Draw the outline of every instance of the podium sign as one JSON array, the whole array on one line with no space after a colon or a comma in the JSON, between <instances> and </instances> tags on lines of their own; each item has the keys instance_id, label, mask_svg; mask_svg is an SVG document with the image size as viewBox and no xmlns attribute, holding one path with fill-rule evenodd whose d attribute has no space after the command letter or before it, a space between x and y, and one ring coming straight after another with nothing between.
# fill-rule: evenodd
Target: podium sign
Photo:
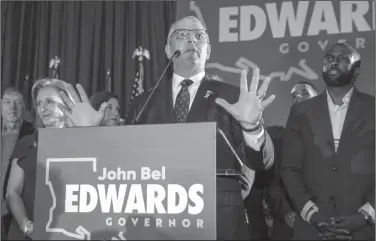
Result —
<instances>
[{"instance_id":1,"label":"podium sign","mask_svg":"<svg viewBox=\"0 0 376 241\"><path fill-rule=\"evenodd\" d=\"M40 240L56 240L60 239L81 240L147 240L216 239L216 123L199 123L197 124L178 124L108 127L70 128L64 129L41 129L39 133L37 177L36 182L36 197L34 211L34 238Z\"/></svg>"}]
</instances>

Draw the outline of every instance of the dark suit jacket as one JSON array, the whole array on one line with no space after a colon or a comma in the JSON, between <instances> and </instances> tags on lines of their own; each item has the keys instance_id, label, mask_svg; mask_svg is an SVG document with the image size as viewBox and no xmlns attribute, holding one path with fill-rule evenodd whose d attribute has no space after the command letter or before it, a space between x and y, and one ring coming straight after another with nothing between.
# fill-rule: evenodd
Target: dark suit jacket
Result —
<instances>
[{"instance_id":1,"label":"dark suit jacket","mask_svg":"<svg viewBox=\"0 0 376 241\"><path fill-rule=\"evenodd\" d=\"M271 235L271 239L276 240L291 240L293 233L293 229L288 226L285 221L285 216L289 213L293 211L292 207L285 188L282 182L280 174L281 169L282 147L282 140L285 128L281 126L271 126L267 128L268 132L273 142L275 153L275 161L273 167L269 172L270 176L270 183L266 191L266 201L271 211L271 214L273 218L273 225Z\"/></svg>"},{"instance_id":2,"label":"dark suit jacket","mask_svg":"<svg viewBox=\"0 0 376 241\"><path fill-rule=\"evenodd\" d=\"M5 197L7 182L9 177L11 165L11 157L15 147L16 147L18 142L24 137L33 134L35 130L32 124L24 120L22 124L21 128L19 132L18 138L13 141L9 142L6 141L2 142L2 147L1 145L2 150L1 161L3 162L7 162L7 168L6 170L2 170L2 172L5 176L4 179L4 183L2 183L3 193L3 198ZM5 138L7 137L3 137L1 138Z\"/></svg>"},{"instance_id":3,"label":"dark suit jacket","mask_svg":"<svg viewBox=\"0 0 376 241\"><path fill-rule=\"evenodd\" d=\"M29 121L24 120L20 130L19 138L18 138L19 140L25 136L30 135L34 133L35 129L32 123L28 122Z\"/></svg>"},{"instance_id":4,"label":"dark suit jacket","mask_svg":"<svg viewBox=\"0 0 376 241\"><path fill-rule=\"evenodd\" d=\"M2 191L2 195L1 195L3 199L2 202L5 202L5 197L7 186L8 181L10 173L11 165L11 157L15 150L13 150L17 147L17 143L24 137L30 135L34 133L34 129L33 125L25 120L23 122L18 136L17 139L7 141L7 140L3 139L8 137L2 137L2 143L1 150L2 148L1 157L1 161L8 167L4 170L1 170L2 180L2 185L1 183ZM7 236L7 235L12 218L11 214L7 213L6 217L2 218L2 239Z\"/></svg>"},{"instance_id":5,"label":"dark suit jacket","mask_svg":"<svg viewBox=\"0 0 376 241\"><path fill-rule=\"evenodd\" d=\"M37 138L37 131L34 131L32 134L25 136L21 139L20 139L15 148L11 158L12 160L16 158L18 166L23 170L24 174L24 184L22 190L21 197L25 207L25 211L28 218L33 222L34 214L35 188L36 181L37 159L37 149L35 145ZM25 239L20 231L20 227L14 218L11 223L8 236L8 240L25 240Z\"/></svg>"},{"instance_id":6,"label":"dark suit jacket","mask_svg":"<svg viewBox=\"0 0 376 241\"><path fill-rule=\"evenodd\" d=\"M287 129L284 136L283 143L282 168L281 175L293 205L299 214L308 200L314 201L322 212L330 216L345 216L355 214L361 206L368 202L375 208L375 98L354 89L347 112L337 153L335 151L333 137L326 92L316 97L293 106L287 122ZM295 224L294 239L315 239L319 236L317 230L311 225L297 217ZM374 239L374 230L368 227L352 235L354 239Z\"/></svg>"},{"instance_id":7,"label":"dark suit jacket","mask_svg":"<svg viewBox=\"0 0 376 241\"><path fill-rule=\"evenodd\" d=\"M265 196L265 190L269 183L270 177L269 172L261 171L255 173L255 180L250 193L248 197L244 201L247 212L248 218L248 223L250 238L250 240L263 240L267 239L268 231L265 218L265 214L263 204L263 200Z\"/></svg>"},{"instance_id":8,"label":"dark suit jacket","mask_svg":"<svg viewBox=\"0 0 376 241\"><path fill-rule=\"evenodd\" d=\"M273 152L273 147L270 138L267 138L260 151L258 152L249 147L244 144L243 136L240 125L234 118L221 107L215 103L215 98L219 97L225 99L230 103L234 103L238 100L239 94L239 89L226 83L211 80L204 78L198 90L187 118L187 122L216 122L218 128L222 129L228 139L238 152L245 165L254 170L264 170L263 155ZM240 192L240 186L238 180L231 178L217 178L217 204L219 208L217 212L217 226L219 239L243 239L248 237L248 232L246 229L244 204ZM171 81L165 80L156 90L148 105L138 120L138 124L153 124L174 123L174 119ZM217 135L217 169L231 169L240 170L240 166L227 144L220 135ZM144 93L134 100L130 112L128 113L126 123L131 123L139 113L151 91ZM203 97L210 91L213 93L207 98Z\"/></svg>"},{"instance_id":9,"label":"dark suit jacket","mask_svg":"<svg viewBox=\"0 0 376 241\"><path fill-rule=\"evenodd\" d=\"M284 218L286 214L293 211L291 206L280 176L281 165L282 149L282 138L285 128L279 126L279 129L275 131L267 128L273 142L275 153L275 162L270 174L271 178L270 184L267 189L267 193L266 200L268 205L271 210L274 219L278 219L284 222ZM278 133L273 133L277 131Z\"/></svg>"}]
</instances>

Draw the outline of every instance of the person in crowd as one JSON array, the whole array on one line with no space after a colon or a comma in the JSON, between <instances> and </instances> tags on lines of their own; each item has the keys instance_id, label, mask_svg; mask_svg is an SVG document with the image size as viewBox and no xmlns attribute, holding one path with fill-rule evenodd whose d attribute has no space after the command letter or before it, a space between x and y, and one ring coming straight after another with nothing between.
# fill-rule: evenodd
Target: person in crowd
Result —
<instances>
[{"instance_id":1,"label":"person in crowd","mask_svg":"<svg viewBox=\"0 0 376 241\"><path fill-rule=\"evenodd\" d=\"M248 226L249 236L250 240L265 240L268 238L267 213L266 207L264 205L263 201L265 194L265 189L269 184L269 180L271 176L268 169L268 171L259 171L255 172L255 179L250 193L248 197L244 201L248 219ZM270 136L270 134L267 128L266 129Z\"/></svg>"},{"instance_id":2,"label":"person in crowd","mask_svg":"<svg viewBox=\"0 0 376 241\"><path fill-rule=\"evenodd\" d=\"M25 104L22 93L13 87L9 87L2 93L2 113L1 117L2 125L2 135L5 135L9 133L18 133L18 139L22 138L22 137L31 133L34 131L33 125L31 123L24 120Z\"/></svg>"},{"instance_id":3,"label":"person in crowd","mask_svg":"<svg viewBox=\"0 0 376 241\"><path fill-rule=\"evenodd\" d=\"M108 104L105 113L104 117L101 123L101 125L106 126L114 126L121 125L123 121L120 117L120 106L119 101L117 95L111 92L105 91L101 91L96 93L90 97L90 102L94 108L94 109L99 110L100 107L102 103L106 102Z\"/></svg>"},{"instance_id":4,"label":"person in crowd","mask_svg":"<svg viewBox=\"0 0 376 241\"><path fill-rule=\"evenodd\" d=\"M239 155L247 167L253 170L265 170L272 166L274 159L273 146L269 136L263 127L262 112L273 101L274 96L264 99L270 79L266 80L258 91L259 70L256 70L248 92L247 74L244 70L242 74L240 93L238 88L223 82L206 80L204 68L206 60L209 58L211 49L207 31L196 17L186 17L175 22L169 32L165 49L168 58L172 58L174 73L171 81L163 81L155 91L144 111L136 123L141 124L153 124L199 122L216 122L234 148L239 151ZM248 239L248 234L244 204L241 192L241 186L237 178L223 177L226 172L219 172L217 180L217 239L233 240ZM78 94L74 105L62 92L63 98L71 111L62 108L71 119L75 126L92 126L99 125L103 116L102 112L108 103L103 103L97 112L87 101L86 94L81 85L77 85ZM240 165L223 137L218 134L217 143L217 170L226 169L241 174ZM128 124L132 124L151 92L147 91L134 100L126 122ZM181 51L181 56L173 58L176 50ZM69 90L75 91L72 85ZM80 112L80 118L77 117Z\"/></svg>"},{"instance_id":5,"label":"person in crowd","mask_svg":"<svg viewBox=\"0 0 376 241\"><path fill-rule=\"evenodd\" d=\"M291 240L293 236L293 231L295 220L297 214L293 209L290 201L288 197L284 186L280 177L281 159L281 151L282 139L285 128L282 126L269 126L267 129L272 139L275 151L275 164L273 170L273 172L270 177L272 179L266 190L266 197L265 199L267 204L270 209L273 220L273 226L271 230L271 240ZM296 104L317 96L316 88L311 83L302 81L293 86L291 92L292 104Z\"/></svg>"},{"instance_id":6,"label":"person in crowd","mask_svg":"<svg viewBox=\"0 0 376 241\"><path fill-rule=\"evenodd\" d=\"M37 159L37 150L36 148L37 132L34 132L33 134L26 136L19 141L13 153L11 170L7 187L6 198L10 211L14 217L9 231L8 240L32 239L33 235L34 201L35 195L35 186ZM36 81L32 88L32 98L33 104L37 113L37 117L40 118L44 128L61 128L73 126L69 119L65 117L58 107L58 104L65 104L58 93L63 90L67 96L71 96L68 92L64 81L56 79L44 78Z\"/></svg>"},{"instance_id":7,"label":"person in crowd","mask_svg":"<svg viewBox=\"0 0 376 241\"><path fill-rule=\"evenodd\" d=\"M303 101L311 98L317 96L317 91L313 84L305 81L302 81L293 86L293 87L291 91L291 95L292 101L293 104L302 102Z\"/></svg>"},{"instance_id":8,"label":"person in crowd","mask_svg":"<svg viewBox=\"0 0 376 241\"><path fill-rule=\"evenodd\" d=\"M292 209L289 201L287 197L279 174L280 168L281 143L284 126L273 126L266 128L272 139L275 150L275 160L276 162L273 169L266 172L256 172L255 183L249 196L245 200L245 204L247 211L250 236L251 240L265 240L268 236L268 229L270 229L269 238L276 240L285 240L292 239L293 230L293 226L296 214ZM316 89L312 83L301 81L293 86L291 93L292 103L295 104L311 98L317 95ZM272 217L273 223L272 227L267 226L268 222L270 223ZM265 212L266 213L270 213L269 217L265 217ZM263 207L263 200L267 203ZM269 196L269 191L271 192Z\"/></svg>"},{"instance_id":9,"label":"person in crowd","mask_svg":"<svg viewBox=\"0 0 376 241\"><path fill-rule=\"evenodd\" d=\"M375 98L358 90L354 85L360 73L361 61L360 54L352 47L344 43L337 43L329 48L324 57L322 73L327 89L321 94L313 98L292 106L283 139L281 176L292 204L297 213L294 229L294 239L336 239L375 240L374 224L375 218Z\"/></svg>"},{"instance_id":10,"label":"person in crowd","mask_svg":"<svg viewBox=\"0 0 376 241\"><path fill-rule=\"evenodd\" d=\"M282 152L282 138L285 130L284 126L274 125L276 126L268 126L267 129L270 135L273 142L275 153L275 162L272 170L269 171L270 177L270 183L266 189L265 200L268 207L273 220L273 224L271 228L270 235L270 239L275 240L291 240L293 236L293 230L295 219L296 214L293 210L291 206L290 201L286 193L285 188L280 177L281 160Z\"/></svg>"},{"instance_id":11,"label":"person in crowd","mask_svg":"<svg viewBox=\"0 0 376 241\"><path fill-rule=\"evenodd\" d=\"M1 157L1 196L4 200L5 195L6 185L8 179L10 167L10 157L18 140L27 135L33 133L34 129L32 124L24 120L25 106L23 96L20 91L19 91L13 87L8 87L2 94L1 105L2 103L2 112L1 119L2 123ZM12 217L9 213L5 200L2 203L2 239L6 239L7 234Z\"/></svg>"}]
</instances>

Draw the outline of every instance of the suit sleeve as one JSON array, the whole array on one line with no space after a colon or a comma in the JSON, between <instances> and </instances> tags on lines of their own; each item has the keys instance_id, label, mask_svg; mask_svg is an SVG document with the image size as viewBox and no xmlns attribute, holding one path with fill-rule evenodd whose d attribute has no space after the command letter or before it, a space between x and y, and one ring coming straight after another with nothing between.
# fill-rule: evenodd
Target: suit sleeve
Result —
<instances>
[{"instance_id":1,"label":"suit sleeve","mask_svg":"<svg viewBox=\"0 0 376 241\"><path fill-rule=\"evenodd\" d=\"M263 153L263 161L264 169L266 170L270 169L273 165L275 160L275 157L274 146L270 136L268 132L265 129L265 136L264 145L262 145L262 149L261 150Z\"/></svg>"},{"instance_id":2,"label":"suit sleeve","mask_svg":"<svg viewBox=\"0 0 376 241\"><path fill-rule=\"evenodd\" d=\"M375 182L372 182L371 189L367 196L366 197L366 201L371 205L374 210L375 210ZM375 160L375 150L372 152L373 154L372 160ZM375 139L373 142L373 146L375 146ZM374 111L374 108L373 109Z\"/></svg>"},{"instance_id":3,"label":"suit sleeve","mask_svg":"<svg viewBox=\"0 0 376 241\"><path fill-rule=\"evenodd\" d=\"M267 131L265 129L264 132L263 142L259 151L256 150L246 144L243 136L242 143L242 148L244 155L245 164L249 168L256 171L264 171L270 168L272 165L274 161L274 147L270 137Z\"/></svg>"},{"instance_id":4,"label":"suit sleeve","mask_svg":"<svg viewBox=\"0 0 376 241\"><path fill-rule=\"evenodd\" d=\"M370 188L368 193L365 196L365 201L366 203L359 209L361 209L367 212L373 219L374 220L376 220L375 216L375 182L373 182ZM373 156L372 160L375 160L375 152L373 152ZM373 145L374 147L374 142Z\"/></svg>"},{"instance_id":5,"label":"suit sleeve","mask_svg":"<svg viewBox=\"0 0 376 241\"><path fill-rule=\"evenodd\" d=\"M278 138L277 142L273 142L275 150L275 157L276 159L273 168L268 171L272 174L270 175L271 181L270 185L266 188L266 201L274 215L276 217L279 219L283 219L287 214L293 211L293 210L290 204L290 200L287 197L287 195L281 179L280 173L281 163L281 146L282 138Z\"/></svg>"},{"instance_id":6,"label":"suit sleeve","mask_svg":"<svg viewBox=\"0 0 376 241\"><path fill-rule=\"evenodd\" d=\"M373 186L371 191L368 194L366 198L367 202L371 205L374 210L375 210L375 184L371 185Z\"/></svg>"},{"instance_id":7,"label":"suit sleeve","mask_svg":"<svg viewBox=\"0 0 376 241\"><path fill-rule=\"evenodd\" d=\"M289 213L293 211L293 210L286 195L286 193L280 181L278 180L273 180L272 184L268 187L267 192L267 202L272 211L277 218L282 219Z\"/></svg>"},{"instance_id":8,"label":"suit sleeve","mask_svg":"<svg viewBox=\"0 0 376 241\"><path fill-rule=\"evenodd\" d=\"M283 137L282 144L281 176L282 180L287 191L289 197L295 210L300 213L304 206L312 199L313 195L309 191L307 185L305 184L305 180L303 172L304 152L303 139L300 126L303 119L302 115L298 116L292 107L289 115L286 126L286 130Z\"/></svg>"},{"instance_id":9,"label":"suit sleeve","mask_svg":"<svg viewBox=\"0 0 376 241\"><path fill-rule=\"evenodd\" d=\"M269 135L265 129L263 139L260 150L256 150L246 144L243 132L240 125L238 121L231 117L232 133L234 142L233 144L237 149L240 154L245 165L250 169L256 171L264 171L270 167L274 161L274 147L271 139Z\"/></svg>"}]
</instances>

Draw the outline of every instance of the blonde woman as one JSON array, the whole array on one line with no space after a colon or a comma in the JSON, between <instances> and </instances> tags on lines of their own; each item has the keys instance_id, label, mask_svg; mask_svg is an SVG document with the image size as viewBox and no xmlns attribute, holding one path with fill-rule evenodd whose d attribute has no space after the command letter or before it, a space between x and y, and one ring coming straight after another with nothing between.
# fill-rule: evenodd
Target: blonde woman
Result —
<instances>
[{"instance_id":1,"label":"blonde woman","mask_svg":"<svg viewBox=\"0 0 376 241\"><path fill-rule=\"evenodd\" d=\"M33 235L33 214L35 190L35 181L37 161L37 132L34 133L21 139L17 145L13 154L12 165L9 178L6 195L6 200L10 210L14 218L11 225L8 236L8 240L32 239ZM64 92L67 96L71 96L67 88L67 83L61 80L45 78L36 81L32 89L32 99L34 106L43 128L63 128L72 126L71 122L59 108L59 105L65 105L60 95L60 92Z\"/></svg>"}]
</instances>

